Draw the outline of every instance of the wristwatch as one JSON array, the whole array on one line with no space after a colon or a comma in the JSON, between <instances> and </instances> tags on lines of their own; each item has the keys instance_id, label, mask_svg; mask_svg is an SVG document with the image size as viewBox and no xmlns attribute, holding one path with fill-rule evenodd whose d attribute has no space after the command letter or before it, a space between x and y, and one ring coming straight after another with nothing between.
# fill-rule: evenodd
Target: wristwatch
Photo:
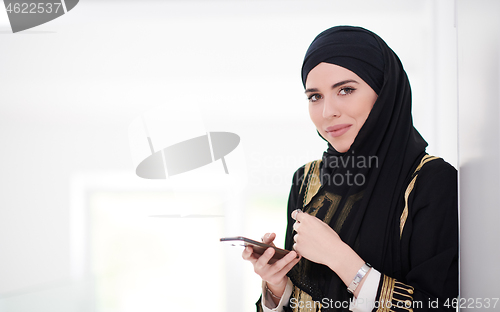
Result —
<instances>
[{"instance_id":1,"label":"wristwatch","mask_svg":"<svg viewBox=\"0 0 500 312\"><path fill-rule=\"evenodd\" d=\"M357 287L363 278L370 269L373 266L369 265L371 264L365 263L359 270L353 280L348 287L347 290L350 294L353 294L355 291Z\"/></svg>"}]
</instances>

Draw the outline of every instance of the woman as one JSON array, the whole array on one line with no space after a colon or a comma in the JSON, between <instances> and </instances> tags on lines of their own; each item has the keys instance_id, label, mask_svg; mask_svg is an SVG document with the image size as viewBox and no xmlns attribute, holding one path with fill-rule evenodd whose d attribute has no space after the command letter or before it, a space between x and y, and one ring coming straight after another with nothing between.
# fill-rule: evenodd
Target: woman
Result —
<instances>
[{"instance_id":1,"label":"woman","mask_svg":"<svg viewBox=\"0 0 500 312\"><path fill-rule=\"evenodd\" d=\"M295 172L288 204L288 221L285 248L293 251L286 257L272 264L267 263L273 254L272 248L259 258L248 246L243 253L243 258L250 261L263 280L263 295L257 304L258 311L371 311L373 307L377 311L435 311L453 309L452 299L458 297L458 222L456 169L441 159L425 154L427 144L413 126L411 114L411 92L408 79L399 59L380 37L361 27L339 26L328 29L317 36L307 50L302 69L302 79L309 102L309 112L320 136L328 142L328 148L321 159L305 165ZM276 234L265 234L263 241L271 244Z\"/></svg>"}]
</instances>

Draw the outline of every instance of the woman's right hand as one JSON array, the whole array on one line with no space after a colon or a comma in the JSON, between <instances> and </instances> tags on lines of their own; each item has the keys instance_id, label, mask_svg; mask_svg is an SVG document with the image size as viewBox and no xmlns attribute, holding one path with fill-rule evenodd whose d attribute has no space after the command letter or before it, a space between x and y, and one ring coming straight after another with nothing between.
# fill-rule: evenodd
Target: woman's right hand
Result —
<instances>
[{"instance_id":1,"label":"woman's right hand","mask_svg":"<svg viewBox=\"0 0 500 312\"><path fill-rule=\"evenodd\" d=\"M283 258L271 264L269 262L275 252L273 248L269 248L261 255L253 253L253 248L247 245L242 254L243 259L250 261L254 267L254 272L260 276L267 284L267 286L274 295L281 297L285 290L287 279L286 275L291 269L300 259L295 251L291 251ZM274 246L273 241L276 237L275 233L266 233L262 239L264 243Z\"/></svg>"}]
</instances>

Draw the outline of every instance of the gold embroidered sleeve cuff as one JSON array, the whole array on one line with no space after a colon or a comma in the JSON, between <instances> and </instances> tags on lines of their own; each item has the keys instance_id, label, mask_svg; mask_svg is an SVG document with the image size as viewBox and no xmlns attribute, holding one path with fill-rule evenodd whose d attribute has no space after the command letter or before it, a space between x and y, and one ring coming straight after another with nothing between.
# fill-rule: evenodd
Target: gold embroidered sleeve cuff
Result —
<instances>
[{"instance_id":1,"label":"gold embroidered sleeve cuff","mask_svg":"<svg viewBox=\"0 0 500 312\"><path fill-rule=\"evenodd\" d=\"M383 275L381 282L382 282L379 289L379 295L377 305L378 307L376 311L379 312L413 312L413 294L414 290L413 287L400 282L393 278Z\"/></svg>"}]
</instances>

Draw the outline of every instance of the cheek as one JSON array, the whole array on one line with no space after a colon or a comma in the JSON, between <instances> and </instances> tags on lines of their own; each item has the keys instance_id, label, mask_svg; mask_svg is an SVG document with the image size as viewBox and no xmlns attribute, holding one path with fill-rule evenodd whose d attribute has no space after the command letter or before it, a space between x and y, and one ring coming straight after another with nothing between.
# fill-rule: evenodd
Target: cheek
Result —
<instances>
[{"instance_id":1,"label":"cheek","mask_svg":"<svg viewBox=\"0 0 500 312\"><path fill-rule=\"evenodd\" d=\"M321 124L322 118L322 113L320 109L318 109L318 106L314 106L310 104L309 107L309 115L311 120L316 127L317 128L319 129Z\"/></svg>"},{"instance_id":2,"label":"cheek","mask_svg":"<svg viewBox=\"0 0 500 312\"><path fill-rule=\"evenodd\" d=\"M377 98L376 96L374 97L370 95L371 96L366 96L359 102L363 103L363 104L359 106L355 113L357 117L358 121L364 123L369 115Z\"/></svg>"},{"instance_id":3,"label":"cheek","mask_svg":"<svg viewBox=\"0 0 500 312\"><path fill-rule=\"evenodd\" d=\"M313 109L312 105L309 104L308 109L309 115L312 122L315 123L315 118L316 120L315 116L314 107Z\"/></svg>"}]
</instances>

